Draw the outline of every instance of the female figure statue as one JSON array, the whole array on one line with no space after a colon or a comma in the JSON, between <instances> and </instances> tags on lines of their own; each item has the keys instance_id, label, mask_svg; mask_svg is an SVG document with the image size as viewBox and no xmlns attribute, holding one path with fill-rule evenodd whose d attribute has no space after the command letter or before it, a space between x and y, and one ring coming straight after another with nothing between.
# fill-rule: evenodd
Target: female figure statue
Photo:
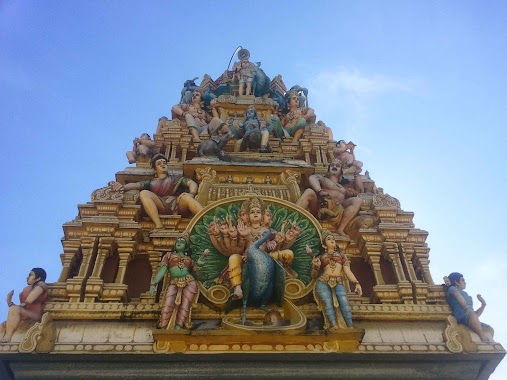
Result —
<instances>
[{"instance_id":1,"label":"female figure statue","mask_svg":"<svg viewBox=\"0 0 507 380\"><path fill-rule=\"evenodd\" d=\"M476 295L481 304L481 305L478 309L474 311L473 306L473 299L464 290L466 287L466 283L462 273L454 272L445 277L444 278L444 287L446 291L446 300L452 310L452 314L456 319L459 324L463 324L468 327L480 337L481 341L486 342L490 341L483 331L482 326L488 326L479 321L479 317L485 309L486 303L480 294Z\"/></svg>"},{"instance_id":2,"label":"female figure statue","mask_svg":"<svg viewBox=\"0 0 507 380\"><path fill-rule=\"evenodd\" d=\"M15 290L9 292L6 300L9 308L7 320L0 325L0 333L3 337L0 342L5 343L10 341L14 333L21 323L29 321L41 321L43 305L47 298L48 294L48 287L45 282L46 276L45 270L41 268L33 268L30 272L27 279L27 285L19 295L20 303L18 306L11 300Z\"/></svg>"},{"instance_id":3,"label":"female figure statue","mask_svg":"<svg viewBox=\"0 0 507 380\"><path fill-rule=\"evenodd\" d=\"M324 327L332 331L341 328L348 327L352 327L352 316L351 309L343 282L343 274L350 282L355 284L355 291L360 297L362 294L362 289L358 281L350 269L350 263L345 254L341 252L337 246L333 235L327 230L323 230L323 246L326 251L322 254L313 258L312 263L312 270L311 274L312 278L317 279L314 290L314 296L324 316ZM309 246L306 249L308 255L314 255Z\"/></svg>"},{"instance_id":4,"label":"female figure statue","mask_svg":"<svg viewBox=\"0 0 507 380\"><path fill-rule=\"evenodd\" d=\"M197 300L199 292L197 282L191 273L197 270L197 264L188 256L189 238L188 232L183 232L177 239L172 251L165 254L162 259L159 269L150 286L150 294L155 296L157 284L168 274L169 278L169 284L166 291L159 321L159 328L174 329L191 328L191 309Z\"/></svg>"}]
</instances>

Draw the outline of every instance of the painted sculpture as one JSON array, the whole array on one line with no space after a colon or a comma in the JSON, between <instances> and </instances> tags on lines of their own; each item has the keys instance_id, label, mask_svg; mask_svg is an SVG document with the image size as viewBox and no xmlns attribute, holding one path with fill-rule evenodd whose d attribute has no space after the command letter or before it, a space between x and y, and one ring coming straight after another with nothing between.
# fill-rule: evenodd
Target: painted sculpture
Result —
<instances>
[{"instance_id":1,"label":"painted sculpture","mask_svg":"<svg viewBox=\"0 0 507 380\"><path fill-rule=\"evenodd\" d=\"M444 288L446 292L446 300L451 308L452 315L454 316L459 324L465 325L478 335L482 342L490 342L490 340L483 331L483 327L488 327L488 325L481 323L479 319L486 306L486 302L482 296L478 293L477 298L482 305L476 310L473 309L473 299L464 290L466 287L466 283L462 273L454 272L444 278Z\"/></svg>"},{"instance_id":2,"label":"painted sculpture","mask_svg":"<svg viewBox=\"0 0 507 380\"><path fill-rule=\"evenodd\" d=\"M265 122L259 119L255 107L252 105L247 108L244 120L239 126L237 133L238 140L235 146L235 151L259 150L262 154L268 152L268 142L271 129Z\"/></svg>"},{"instance_id":3,"label":"painted sculpture","mask_svg":"<svg viewBox=\"0 0 507 380\"><path fill-rule=\"evenodd\" d=\"M158 270L150 286L150 294L155 296L157 284L168 274L169 284L165 292L158 327L164 329L191 329L191 309L197 300L199 292L197 281L193 274L198 270L198 264L203 262L205 256L201 256L200 262L196 263L189 255L189 236L188 232L184 232L177 238L172 251L167 253L163 256Z\"/></svg>"},{"instance_id":4,"label":"painted sculpture","mask_svg":"<svg viewBox=\"0 0 507 380\"><path fill-rule=\"evenodd\" d=\"M235 226L232 220L232 215L228 214L225 219L221 221L216 219L211 222L208 228L209 235L214 246L220 253L228 258L228 266L226 272L222 273L226 276L226 281L230 283L231 289L231 299L240 299L243 297L242 282L242 268L243 262L247 260L247 253L249 248L254 242L259 240L263 233L267 231L271 231L269 211L264 203L258 198L254 198L244 202L237 214L237 223ZM270 245L267 241L263 241L259 247L259 249L268 254L275 260L279 261L282 266L288 269L294 257L293 252L287 247L285 234L276 234L274 230L273 240Z\"/></svg>"},{"instance_id":5,"label":"painted sculpture","mask_svg":"<svg viewBox=\"0 0 507 380\"><path fill-rule=\"evenodd\" d=\"M212 136L216 134L224 134L228 132L227 126L225 124L216 114L212 116L204 110L204 91L200 88L196 88L192 94L192 100L190 104L181 103L174 106L172 108L173 119L177 118L186 122L186 125L193 137L193 141L197 142L201 142L200 135L208 134Z\"/></svg>"},{"instance_id":6,"label":"painted sculpture","mask_svg":"<svg viewBox=\"0 0 507 380\"><path fill-rule=\"evenodd\" d=\"M339 140L333 150L333 155L343 163L343 176L349 180L354 182L354 186L358 189L359 192L364 192L364 187L361 179L359 175L361 173L363 164L361 161L356 160L354 151L356 146L351 140L347 143L343 140Z\"/></svg>"},{"instance_id":7,"label":"painted sculpture","mask_svg":"<svg viewBox=\"0 0 507 380\"><path fill-rule=\"evenodd\" d=\"M233 68L233 79L237 79L239 83L239 89L238 91L240 96L247 95L252 95L252 85L256 72L256 65L249 61L250 55L249 51L246 49L241 49L238 53L238 57L240 61L234 63Z\"/></svg>"},{"instance_id":8,"label":"painted sculpture","mask_svg":"<svg viewBox=\"0 0 507 380\"><path fill-rule=\"evenodd\" d=\"M128 159L129 164L136 163L141 156L145 156L149 160L154 154L155 142L151 138L149 134L143 133L140 137L133 140L133 146L132 150L127 152L126 155Z\"/></svg>"},{"instance_id":9,"label":"painted sculpture","mask_svg":"<svg viewBox=\"0 0 507 380\"><path fill-rule=\"evenodd\" d=\"M242 324L246 324L246 312L247 306L251 306L262 309L267 312L274 312L267 305L275 303L281 306L284 297L285 283L285 272L277 257L270 256L261 247L267 245L268 241L273 241L275 237L274 231L267 229L251 244L246 253L247 261L244 265L244 282L242 287L244 295L243 300L242 316L241 320Z\"/></svg>"},{"instance_id":10,"label":"painted sculpture","mask_svg":"<svg viewBox=\"0 0 507 380\"><path fill-rule=\"evenodd\" d=\"M362 294L362 289L358 281L350 268L350 263L345 254L340 251L336 244L334 236L327 230L322 231L324 252L314 257L312 261L312 278L316 279L314 291L314 296L324 316L324 327L331 331L346 327L352 327L352 316L351 309L344 284L344 277L346 277L350 283L354 284L354 290L360 297ZM314 254L310 247L307 247L307 254L313 256Z\"/></svg>"},{"instance_id":11,"label":"painted sculpture","mask_svg":"<svg viewBox=\"0 0 507 380\"><path fill-rule=\"evenodd\" d=\"M363 202L360 198L350 195L347 189L341 184L343 162L336 159L329 164L326 176L316 175L311 175L308 180L310 187L306 189L298 200L297 205L309 211L316 217L329 216L336 225L336 231L340 236L349 237L344 231L350 221L358 214Z\"/></svg>"},{"instance_id":12,"label":"painted sculpture","mask_svg":"<svg viewBox=\"0 0 507 380\"><path fill-rule=\"evenodd\" d=\"M33 268L30 272L27 278L27 285L22 291L19 296L20 304L16 305L12 300L14 289L8 293L6 301L9 308L7 320L0 324L0 335L4 335L0 341L2 343L10 342L13 335L20 325L32 321L41 321L43 306L48 296L48 287L45 282L46 278L46 273L44 269L40 268Z\"/></svg>"},{"instance_id":13,"label":"painted sculpture","mask_svg":"<svg viewBox=\"0 0 507 380\"><path fill-rule=\"evenodd\" d=\"M190 179L172 174L168 173L167 160L163 155L159 154L152 158L151 165L155 172L155 178L147 181L127 184L123 185L117 182L112 182L110 185L114 191L140 190L139 198L144 209L150 218L155 224L155 229L162 229L164 228L159 215L188 214L194 215L204 207L194 198L197 193L198 187L196 183ZM182 191L184 187L188 192Z\"/></svg>"},{"instance_id":14,"label":"painted sculpture","mask_svg":"<svg viewBox=\"0 0 507 380\"><path fill-rule=\"evenodd\" d=\"M288 108L288 112L281 117L274 125L273 133L279 138L292 138L292 142L295 143L299 141L307 125L315 122L316 116L312 108L304 107L299 107L299 96L297 92L290 92L288 97L289 101Z\"/></svg>"}]
</instances>

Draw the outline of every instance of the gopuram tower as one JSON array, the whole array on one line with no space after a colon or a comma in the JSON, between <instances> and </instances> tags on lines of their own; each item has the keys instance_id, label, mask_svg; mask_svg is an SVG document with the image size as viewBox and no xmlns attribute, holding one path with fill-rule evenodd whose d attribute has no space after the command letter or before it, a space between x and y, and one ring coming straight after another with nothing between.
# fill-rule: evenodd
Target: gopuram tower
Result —
<instances>
[{"instance_id":1,"label":"gopuram tower","mask_svg":"<svg viewBox=\"0 0 507 380\"><path fill-rule=\"evenodd\" d=\"M355 144L339 139L311 107L308 90L298 84L285 84L280 74L272 78L250 60L250 51L241 48L233 67L214 80L207 74L199 85L187 79L180 94L175 90L171 114L160 118L154 132L139 134L127 156L130 166L116 173L115 180L91 193L91 201L78 205L78 217L64 225L62 268L57 282L48 284L48 296L41 321L19 328L9 342L0 343L1 379L37 379L292 378L487 379L505 354L503 347L494 341L492 328L485 328L486 342L451 315L443 286L432 278L429 268L428 232L413 225L414 212L402 210L399 200L384 192L367 173L368 164L355 155Z\"/></svg>"}]
</instances>

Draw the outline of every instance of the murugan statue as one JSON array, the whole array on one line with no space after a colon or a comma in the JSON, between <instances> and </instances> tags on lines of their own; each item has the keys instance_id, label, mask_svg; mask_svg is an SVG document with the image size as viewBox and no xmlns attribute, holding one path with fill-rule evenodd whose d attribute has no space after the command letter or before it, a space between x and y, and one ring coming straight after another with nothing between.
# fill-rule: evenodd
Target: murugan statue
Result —
<instances>
[{"instance_id":1,"label":"murugan statue","mask_svg":"<svg viewBox=\"0 0 507 380\"><path fill-rule=\"evenodd\" d=\"M465 325L478 335L483 342L490 342L490 340L483 331L483 327L490 327L478 320L486 306L486 303L483 297L478 293L477 298L482 305L474 312L473 305L473 299L464 290L466 287L466 283L462 273L454 272L444 278L444 288L446 292L446 298L447 302L451 308L452 314L456 319L458 323Z\"/></svg>"},{"instance_id":2,"label":"murugan statue","mask_svg":"<svg viewBox=\"0 0 507 380\"><path fill-rule=\"evenodd\" d=\"M169 284L165 292L163 304L158 327L168 329L191 329L191 309L197 300L199 292L197 281L192 273L198 271L198 266L205 259L203 254L196 264L188 254L189 244L189 234L185 231L177 238L172 251L167 253L163 256L158 270L150 286L150 294L155 295L157 285L164 277L167 274L169 278Z\"/></svg>"},{"instance_id":3,"label":"murugan statue","mask_svg":"<svg viewBox=\"0 0 507 380\"><path fill-rule=\"evenodd\" d=\"M332 234L327 230L322 230L324 253L314 257L312 261L312 278L316 279L314 291L314 296L324 316L324 328L334 330L345 327L352 327L352 316L350 304L347 295L345 286L343 284L345 276L351 283L355 284L354 290L360 297L362 294L362 289L358 281L350 269L350 263L345 254L340 251ZM307 253L313 256L312 250L307 246Z\"/></svg>"},{"instance_id":4,"label":"murugan statue","mask_svg":"<svg viewBox=\"0 0 507 380\"><path fill-rule=\"evenodd\" d=\"M151 165L155 172L155 178L147 181L127 184L123 185L117 182L112 182L110 185L114 191L140 190L139 198L144 209L150 218L155 224L155 229L164 229L159 215L170 215L177 214L184 215L188 213L194 216L204 207L194 198L198 190L198 185L191 179L177 175L172 174L168 172L167 159L161 154L156 154L151 161ZM188 191L182 191L183 188Z\"/></svg>"},{"instance_id":5,"label":"murugan statue","mask_svg":"<svg viewBox=\"0 0 507 380\"><path fill-rule=\"evenodd\" d=\"M308 181L311 188L306 189L296 203L301 207L309 211L316 217L326 214L325 209L329 210L334 216L338 215L340 206L343 208L341 218L336 220L336 231L339 235L347 237L347 235L344 231L348 224L358 213L363 203L362 199L351 195L347 189L341 183L343 162L336 159L329 163L327 174L324 176L315 174L310 176Z\"/></svg>"},{"instance_id":6,"label":"murugan statue","mask_svg":"<svg viewBox=\"0 0 507 380\"><path fill-rule=\"evenodd\" d=\"M246 252L254 241L258 241L263 233L271 230L270 213L263 201L255 197L244 202L238 214L237 226L234 226L230 215L223 221L215 220L210 223L208 230L212 243L219 252L228 258L228 267L226 271L231 288L231 299L239 299L243 298L242 283L242 262L247 259ZM293 274L289 267L293 260L294 254L289 248L300 233L300 229L296 226L291 225L288 229L284 227L282 232L276 234L273 240L261 244L258 249L265 252L284 267L288 273Z\"/></svg>"},{"instance_id":7,"label":"murugan statue","mask_svg":"<svg viewBox=\"0 0 507 380\"><path fill-rule=\"evenodd\" d=\"M0 335L3 335L0 343L10 342L13 335L20 325L30 321L40 321L42 316L43 306L48 296L48 287L45 282L46 278L46 273L44 269L40 268L33 268L30 272L27 278L27 285L22 291L19 296L20 304L16 305L12 300L14 290L10 291L7 296L6 301L9 308L7 320L0 324Z\"/></svg>"}]
</instances>

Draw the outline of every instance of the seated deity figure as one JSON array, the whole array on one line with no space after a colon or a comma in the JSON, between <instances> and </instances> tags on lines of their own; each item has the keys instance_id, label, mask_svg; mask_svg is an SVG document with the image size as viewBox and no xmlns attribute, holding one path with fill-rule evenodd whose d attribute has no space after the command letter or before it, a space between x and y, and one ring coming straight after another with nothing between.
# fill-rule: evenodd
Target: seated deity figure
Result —
<instances>
[{"instance_id":1,"label":"seated deity figure","mask_svg":"<svg viewBox=\"0 0 507 380\"><path fill-rule=\"evenodd\" d=\"M306 126L315 122L316 116L312 108L304 107L299 107L299 95L295 92L289 92L289 98L288 113L282 116L282 119L274 123L274 128L273 132L277 138L282 138L293 137L292 142L294 143L298 142L304 132Z\"/></svg>"},{"instance_id":2,"label":"seated deity figure","mask_svg":"<svg viewBox=\"0 0 507 380\"><path fill-rule=\"evenodd\" d=\"M133 146L132 150L127 152L126 155L130 164L137 162L140 156L144 156L149 159L154 155L155 142L151 138L149 134L143 133L140 137L133 140Z\"/></svg>"},{"instance_id":3,"label":"seated deity figure","mask_svg":"<svg viewBox=\"0 0 507 380\"><path fill-rule=\"evenodd\" d=\"M40 268L33 268L30 272L27 278L27 285L19 295L20 304L16 305L12 300L14 290L10 291L7 295L6 301L9 308L8 313L7 320L0 324L0 336L2 336L0 343L5 343L10 342L15 331L23 324L30 321L40 321L42 316L43 306L48 296L48 287L45 282L46 278L46 273L44 269Z\"/></svg>"},{"instance_id":4,"label":"seated deity figure","mask_svg":"<svg viewBox=\"0 0 507 380\"><path fill-rule=\"evenodd\" d=\"M189 255L189 234L185 231L177 238L172 251L167 253L163 256L158 270L150 286L150 294L155 295L157 285L164 277L167 274L169 278L169 284L167 289L166 289L158 327L161 328L178 330L183 328L190 329L191 326L190 315L191 308L198 297L198 287L196 279L192 273L198 271L200 265L204 264L204 253L200 258L196 264Z\"/></svg>"},{"instance_id":5,"label":"seated deity figure","mask_svg":"<svg viewBox=\"0 0 507 380\"><path fill-rule=\"evenodd\" d=\"M344 177L350 180L353 180L355 186L360 192L364 192L364 187L361 179L360 174L362 170L363 162L356 160L354 150L356 146L351 140L347 143L343 140L339 140L333 150L334 157L342 161L344 166L343 167L343 173Z\"/></svg>"},{"instance_id":6,"label":"seated deity figure","mask_svg":"<svg viewBox=\"0 0 507 380\"><path fill-rule=\"evenodd\" d=\"M212 116L205 111L203 107L204 103L203 98L204 93L202 89L198 88L193 91L191 104L178 104L172 107L173 119L177 118L185 121L193 137L193 142L201 142L200 135L208 134L211 136L225 134L229 131L227 125L218 117L218 113Z\"/></svg>"},{"instance_id":7,"label":"seated deity figure","mask_svg":"<svg viewBox=\"0 0 507 380\"><path fill-rule=\"evenodd\" d=\"M246 252L252 243L260 239L264 231L270 230L271 220L271 215L263 201L258 198L253 198L244 202L238 214L237 222L237 226L233 225L231 216L227 216L225 221L216 220L210 223L208 230L212 243L219 252L228 258L228 264L227 273L231 288L231 299L241 299L244 295L241 287L242 281L242 262L247 260ZM281 234L276 241L263 243L259 249L267 254L277 261L286 269L289 274L293 273L289 267L294 258L294 254L289 248L300 233L299 227L290 225L293 227Z\"/></svg>"},{"instance_id":8,"label":"seated deity figure","mask_svg":"<svg viewBox=\"0 0 507 380\"><path fill-rule=\"evenodd\" d=\"M478 335L482 342L490 342L490 340L483 331L483 327L489 327L489 326L479 321L479 317L483 312L486 306L486 302L480 294L476 296L481 305L478 309L474 311L473 306L473 299L464 290L466 287L466 283L462 273L454 272L444 278L444 288L446 292L446 300L451 308L452 315L456 318L458 324L461 324L465 325Z\"/></svg>"},{"instance_id":9,"label":"seated deity figure","mask_svg":"<svg viewBox=\"0 0 507 380\"><path fill-rule=\"evenodd\" d=\"M240 139L236 142L234 150L237 151L244 151L248 149L258 149L262 153L268 152L268 144L270 129L265 122L259 119L255 107L252 105L247 108L244 120L239 126L239 129L237 134ZM231 131L232 127L229 128Z\"/></svg>"},{"instance_id":10,"label":"seated deity figure","mask_svg":"<svg viewBox=\"0 0 507 380\"><path fill-rule=\"evenodd\" d=\"M314 296L324 316L324 326L331 331L336 330L344 326L340 326L340 321L344 319L346 327L352 327L352 317L351 308L343 282L343 274L351 283L355 284L354 290L360 297L362 294L362 289L358 281L350 269L350 263L345 254L340 251L332 234L324 229L322 233L324 253L315 256L308 245L306 247L307 254L313 256L311 276L316 280L314 291Z\"/></svg>"},{"instance_id":11,"label":"seated deity figure","mask_svg":"<svg viewBox=\"0 0 507 380\"><path fill-rule=\"evenodd\" d=\"M336 231L339 235L348 237L344 230L352 219L358 214L363 202L360 198L354 196L347 197L348 193L347 189L341 185L342 171L343 162L336 159L329 163L327 174L324 176L315 174L310 176L308 181L311 188L307 188L295 204L309 211L317 218L325 212L324 208L331 209L335 209L335 206L343 207L343 211L339 222L337 222Z\"/></svg>"},{"instance_id":12,"label":"seated deity figure","mask_svg":"<svg viewBox=\"0 0 507 380\"><path fill-rule=\"evenodd\" d=\"M204 207L194 198L198 190L198 185L192 180L188 178L172 174L168 172L167 161L163 155L158 154L151 159L151 166L155 171L155 178L147 181L127 184L123 185L117 182L110 183L112 190L117 191L140 190L139 197L144 210L155 224L155 229L162 229L164 228L159 215L189 214L194 215L198 213Z\"/></svg>"},{"instance_id":13,"label":"seated deity figure","mask_svg":"<svg viewBox=\"0 0 507 380\"><path fill-rule=\"evenodd\" d=\"M235 62L233 66L233 79L238 79L239 83L239 88L238 92L239 96L247 95L252 95L252 85L256 72L256 65L249 61L250 53L245 49L241 49L238 53L238 57L240 61Z\"/></svg>"}]
</instances>

